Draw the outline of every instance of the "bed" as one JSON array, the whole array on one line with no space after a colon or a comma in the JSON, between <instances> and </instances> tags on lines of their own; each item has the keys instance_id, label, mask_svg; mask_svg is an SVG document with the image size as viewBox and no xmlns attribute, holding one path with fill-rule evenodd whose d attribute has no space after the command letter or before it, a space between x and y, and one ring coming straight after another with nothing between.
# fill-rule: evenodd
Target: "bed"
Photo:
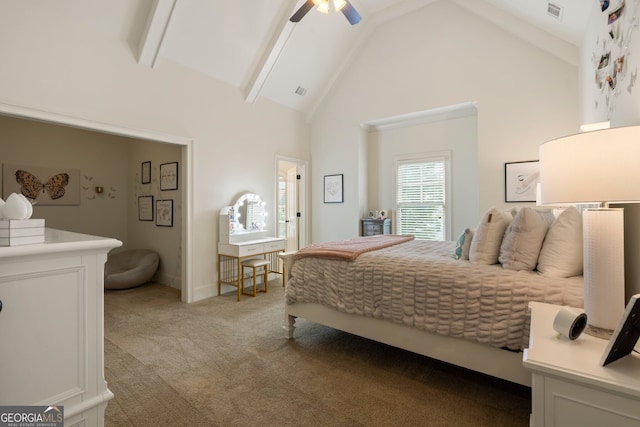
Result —
<instances>
[{"instance_id":1,"label":"bed","mask_svg":"<svg viewBox=\"0 0 640 427\"><path fill-rule=\"evenodd\" d=\"M583 281L581 275L570 277L550 277L535 271L505 269L502 264L485 265L454 258L455 242L408 240L360 251L353 257L318 253L313 254L289 253L282 255L286 279L284 327L289 339L293 338L296 318L301 318L520 384L530 385L531 375L523 368L521 350L527 347L529 335L529 319L528 302L535 301L578 307L583 307ZM346 240L351 245L371 237Z\"/></svg>"}]
</instances>

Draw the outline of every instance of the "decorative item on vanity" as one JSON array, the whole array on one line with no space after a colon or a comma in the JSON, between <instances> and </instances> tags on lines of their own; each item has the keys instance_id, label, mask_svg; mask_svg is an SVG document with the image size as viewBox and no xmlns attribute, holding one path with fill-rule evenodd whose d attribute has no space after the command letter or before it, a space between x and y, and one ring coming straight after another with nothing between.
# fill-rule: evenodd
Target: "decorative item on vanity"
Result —
<instances>
[{"instance_id":1,"label":"decorative item on vanity","mask_svg":"<svg viewBox=\"0 0 640 427\"><path fill-rule=\"evenodd\" d=\"M587 334L609 338L623 313L625 305L624 236L623 209L609 208L609 203L640 203L640 176L637 165L637 159L640 152L640 125L587 132L556 139L541 145L539 149L540 159L541 203L546 205L561 204L601 203L602 208L586 209L583 214L584 270L584 306L588 319Z\"/></svg>"},{"instance_id":2,"label":"decorative item on vanity","mask_svg":"<svg viewBox=\"0 0 640 427\"><path fill-rule=\"evenodd\" d=\"M0 246L13 246L38 243L44 242L44 229L45 223L44 219L30 219L33 213L33 208L29 200L21 194L16 193L12 193L5 202L0 199Z\"/></svg>"}]
</instances>

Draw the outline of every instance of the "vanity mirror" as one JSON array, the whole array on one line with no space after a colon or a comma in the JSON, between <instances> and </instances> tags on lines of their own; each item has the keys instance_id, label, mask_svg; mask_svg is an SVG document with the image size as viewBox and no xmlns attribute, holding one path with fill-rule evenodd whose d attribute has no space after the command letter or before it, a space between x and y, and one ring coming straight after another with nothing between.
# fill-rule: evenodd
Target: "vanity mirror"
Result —
<instances>
[{"instance_id":1,"label":"vanity mirror","mask_svg":"<svg viewBox=\"0 0 640 427\"><path fill-rule=\"evenodd\" d=\"M266 215L267 217L266 205L259 195L251 193L246 193L240 196L231 208L229 213L232 224L230 233L261 232L266 230Z\"/></svg>"}]
</instances>

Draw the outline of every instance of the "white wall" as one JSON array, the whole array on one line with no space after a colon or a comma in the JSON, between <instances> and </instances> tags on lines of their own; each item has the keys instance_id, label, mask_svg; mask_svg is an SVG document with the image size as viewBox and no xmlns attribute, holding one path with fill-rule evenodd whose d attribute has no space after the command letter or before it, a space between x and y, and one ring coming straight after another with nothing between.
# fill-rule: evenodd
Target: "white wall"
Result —
<instances>
[{"instance_id":1,"label":"white wall","mask_svg":"<svg viewBox=\"0 0 640 427\"><path fill-rule=\"evenodd\" d=\"M612 0L607 11L601 12L598 2L592 2L592 9L582 47L580 75L581 93L581 123L595 123L610 120L612 128L640 124L640 84L637 80L640 59L637 54L640 43L640 27L637 22L640 5L638 1L627 1L622 16L612 24L608 24L608 14L620 6L621 0ZM610 53L610 64L598 71L599 59L606 53ZM616 74L614 71L616 59L620 57L624 58L622 71ZM611 88L603 79L610 75L615 77L615 89ZM609 31L614 31L615 38L610 38Z\"/></svg>"},{"instance_id":2,"label":"white wall","mask_svg":"<svg viewBox=\"0 0 640 427\"><path fill-rule=\"evenodd\" d=\"M449 226L450 234L447 239L453 240L455 235L468 226L474 227L480 216L478 210L478 161L477 138L477 116L473 114L463 116L383 130L378 131L374 142L370 139L368 143L370 151L375 151L369 169L369 207L363 214L369 210L389 209L395 202L393 197L395 193L393 186L394 178L394 160L397 156L421 153L429 153L447 151L451 153L451 200L447 200L452 217Z\"/></svg>"},{"instance_id":3,"label":"white wall","mask_svg":"<svg viewBox=\"0 0 640 427\"><path fill-rule=\"evenodd\" d=\"M356 235L360 214L369 207L358 199L358 190L368 187L361 182L363 171L358 157L367 139L359 125L373 120L469 102L478 103L478 212L493 206L504 206L504 162L537 160L539 144L558 136L577 131L579 123L578 71L576 67L503 30L452 2L436 2L410 14L379 26L362 48L323 105L317 111L313 121L312 137L314 216L312 237L314 241L324 241ZM345 204L322 204L322 175L345 173Z\"/></svg>"},{"instance_id":4,"label":"white wall","mask_svg":"<svg viewBox=\"0 0 640 427\"><path fill-rule=\"evenodd\" d=\"M309 127L299 113L262 99L253 104L245 103L240 90L160 58L153 70L137 64L133 52L137 49L130 40L138 40L139 34L129 34L134 23L123 20L117 34L101 25L102 18L122 8L112 6L115 1L132 8L148 7L148 3L125 0L112 0L108 2L73 2L73 7L63 7L57 2L0 2L0 56L3 64L0 68L0 102L132 129L143 130L193 139L194 180L193 197L194 262L192 284L197 299L216 293L217 215L220 208L230 203L235 195L244 191L259 193L270 203L271 218L275 218L275 155L310 160L309 141ZM137 20L145 20L144 10L135 15Z\"/></svg>"}]
</instances>

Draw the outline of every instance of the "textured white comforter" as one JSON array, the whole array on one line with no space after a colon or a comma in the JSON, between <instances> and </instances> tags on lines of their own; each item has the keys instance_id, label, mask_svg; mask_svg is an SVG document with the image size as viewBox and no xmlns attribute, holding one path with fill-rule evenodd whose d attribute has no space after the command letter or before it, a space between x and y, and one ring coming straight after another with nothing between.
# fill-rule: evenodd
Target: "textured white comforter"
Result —
<instances>
[{"instance_id":1,"label":"textured white comforter","mask_svg":"<svg viewBox=\"0 0 640 427\"><path fill-rule=\"evenodd\" d=\"M527 305L530 300L578 307L583 307L583 276L566 279L549 278L536 272L507 270L498 265L476 265L452 258L455 243L416 240L360 255L355 261L343 261L314 258L304 258L294 261L286 290L286 303L318 303L346 313L383 319L434 333L480 342L501 348L520 350L528 343L528 318Z\"/></svg>"}]
</instances>

